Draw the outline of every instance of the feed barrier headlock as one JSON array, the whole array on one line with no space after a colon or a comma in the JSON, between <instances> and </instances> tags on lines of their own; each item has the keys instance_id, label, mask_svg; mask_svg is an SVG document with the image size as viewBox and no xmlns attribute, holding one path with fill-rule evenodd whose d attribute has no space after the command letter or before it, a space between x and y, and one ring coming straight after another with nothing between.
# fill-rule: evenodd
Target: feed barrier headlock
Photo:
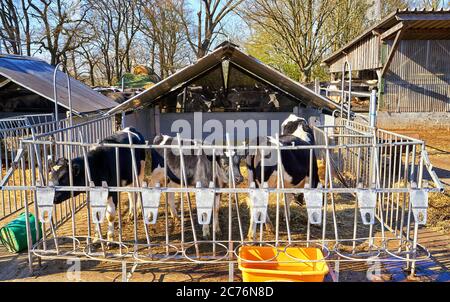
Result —
<instances>
[{"instance_id":1,"label":"feed barrier headlock","mask_svg":"<svg viewBox=\"0 0 450 302\"><path fill-rule=\"evenodd\" d=\"M318 184L317 189L311 189L309 183L306 183L304 187L305 188L304 197L307 209L308 219L310 223L316 225L320 225L322 221L323 194L321 190L323 186L321 183Z\"/></svg>"},{"instance_id":2,"label":"feed barrier headlock","mask_svg":"<svg viewBox=\"0 0 450 302\"><path fill-rule=\"evenodd\" d=\"M102 180L102 187L95 187L94 182L91 181L90 184L89 199L92 211L92 218L94 223L98 225L103 222L106 212L107 205L108 199L108 186L106 182Z\"/></svg>"},{"instance_id":3,"label":"feed barrier headlock","mask_svg":"<svg viewBox=\"0 0 450 302\"><path fill-rule=\"evenodd\" d=\"M54 206L55 188L52 182L49 181L47 186L42 186L38 183L36 187L36 199L39 211L39 221L42 223L50 223L52 219L53 208Z\"/></svg>"},{"instance_id":4,"label":"feed barrier headlock","mask_svg":"<svg viewBox=\"0 0 450 302\"><path fill-rule=\"evenodd\" d=\"M254 181L250 185L249 192L251 208L251 216L254 222L262 224L266 222L268 202L269 198L268 182L264 182L262 189L256 189L256 185Z\"/></svg>"},{"instance_id":5,"label":"feed barrier headlock","mask_svg":"<svg viewBox=\"0 0 450 302\"><path fill-rule=\"evenodd\" d=\"M425 225L427 220L428 197L428 192L425 190L417 188L417 185L414 181L412 184L411 182L410 200L411 202L413 215L415 220L416 224L421 225Z\"/></svg>"},{"instance_id":6,"label":"feed barrier headlock","mask_svg":"<svg viewBox=\"0 0 450 302\"><path fill-rule=\"evenodd\" d=\"M214 183L212 182L209 183L209 188L202 188L200 182L197 182L195 191L195 195L197 208L197 213L198 223L201 225L208 225L210 224L213 207L214 207L215 195Z\"/></svg>"},{"instance_id":7,"label":"feed barrier headlock","mask_svg":"<svg viewBox=\"0 0 450 302\"><path fill-rule=\"evenodd\" d=\"M362 220L364 225L373 225L375 222L375 210L377 199L377 192L373 188L369 189L364 189L362 183L359 183L358 186L357 192L356 192L358 200L358 205Z\"/></svg>"},{"instance_id":8,"label":"feed barrier headlock","mask_svg":"<svg viewBox=\"0 0 450 302\"><path fill-rule=\"evenodd\" d=\"M155 187L150 188L145 180L142 184L141 192L142 196L143 214L144 222L147 224L156 224L157 219L158 215L158 210L160 202L161 192L160 184L159 182L155 184Z\"/></svg>"}]
</instances>

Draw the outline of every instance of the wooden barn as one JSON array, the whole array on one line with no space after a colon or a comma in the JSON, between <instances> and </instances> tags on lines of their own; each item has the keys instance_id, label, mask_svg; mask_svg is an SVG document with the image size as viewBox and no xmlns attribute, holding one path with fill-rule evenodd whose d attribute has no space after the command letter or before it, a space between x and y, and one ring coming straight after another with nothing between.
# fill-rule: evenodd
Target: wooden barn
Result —
<instances>
[{"instance_id":1,"label":"wooden barn","mask_svg":"<svg viewBox=\"0 0 450 302\"><path fill-rule=\"evenodd\" d=\"M378 106L379 111L390 114L397 113L438 113L442 116L450 110L450 10L397 10L367 30L343 47L326 58L324 62L329 68L332 82L340 80L342 75L343 66L347 61L351 67L353 83L357 83L368 90L374 87L378 88L379 101Z\"/></svg>"}]
</instances>

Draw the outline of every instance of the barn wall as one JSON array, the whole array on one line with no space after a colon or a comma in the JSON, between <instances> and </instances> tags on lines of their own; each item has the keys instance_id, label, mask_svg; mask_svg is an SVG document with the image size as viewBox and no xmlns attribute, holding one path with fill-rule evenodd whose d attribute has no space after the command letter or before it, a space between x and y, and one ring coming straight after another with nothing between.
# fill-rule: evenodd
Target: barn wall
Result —
<instances>
[{"instance_id":1,"label":"barn wall","mask_svg":"<svg viewBox=\"0 0 450 302\"><path fill-rule=\"evenodd\" d=\"M353 70L363 70L379 68L381 63L380 60L380 54L379 50L380 40L378 36L371 36L355 44L351 51L347 54L347 58L350 63ZM334 73L342 71L343 65L346 59L346 56L342 56L337 60L330 65L330 72Z\"/></svg>"},{"instance_id":2,"label":"barn wall","mask_svg":"<svg viewBox=\"0 0 450 302\"><path fill-rule=\"evenodd\" d=\"M154 109L149 107L144 109L133 111L125 115L125 127L133 127L137 129L145 138L147 140L151 141L155 135L156 132L155 127L155 113Z\"/></svg>"},{"instance_id":3,"label":"barn wall","mask_svg":"<svg viewBox=\"0 0 450 302\"><path fill-rule=\"evenodd\" d=\"M402 40L395 54L385 78L383 96L379 109L390 112L450 112L450 40ZM392 44L392 40L388 45L389 51Z\"/></svg>"},{"instance_id":4,"label":"barn wall","mask_svg":"<svg viewBox=\"0 0 450 302\"><path fill-rule=\"evenodd\" d=\"M258 136L273 135L280 130L281 124L292 112L207 112L196 112L194 113L161 113L160 120L161 133L172 136L176 136L178 132L183 137L188 138L205 139L209 137L216 127L221 135L216 137L216 142L220 143L220 139L224 143L227 130L229 131L231 141L241 143L243 139L248 138L252 139ZM307 118L311 123L314 118L321 121L322 116L317 110L311 109L305 109L301 108L297 115Z\"/></svg>"}]
</instances>

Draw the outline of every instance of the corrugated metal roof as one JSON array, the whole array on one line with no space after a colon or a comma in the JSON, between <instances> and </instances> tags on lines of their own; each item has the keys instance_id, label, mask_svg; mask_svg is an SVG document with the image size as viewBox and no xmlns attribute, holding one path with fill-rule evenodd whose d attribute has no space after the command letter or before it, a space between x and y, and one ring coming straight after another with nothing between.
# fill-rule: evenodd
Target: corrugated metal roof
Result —
<instances>
[{"instance_id":1,"label":"corrugated metal roof","mask_svg":"<svg viewBox=\"0 0 450 302\"><path fill-rule=\"evenodd\" d=\"M372 35L374 30L382 30L384 31L389 29L402 21L408 23L408 26L402 39L450 39L450 13L450 9L430 10L416 10L418 9L410 10L407 9L403 10L397 10L387 16L382 20L365 31L340 49L336 51L322 61L329 64L350 52L353 47L360 41Z\"/></svg>"},{"instance_id":2,"label":"corrugated metal roof","mask_svg":"<svg viewBox=\"0 0 450 302\"><path fill-rule=\"evenodd\" d=\"M41 60L34 58L22 56L0 54L0 75L9 79L19 85L53 102L54 102L53 83L53 75L55 67ZM72 107L74 112L78 114L98 111L108 109L115 107L117 103L97 92L81 82L70 77ZM57 91L58 103L62 106L68 109L68 96L66 75L62 72L58 70L57 75Z\"/></svg>"},{"instance_id":3,"label":"corrugated metal roof","mask_svg":"<svg viewBox=\"0 0 450 302\"><path fill-rule=\"evenodd\" d=\"M181 86L193 78L198 76L206 72L215 67L223 61L228 60L242 68L256 77L273 85L299 99L319 108L326 108L332 110L340 108L338 104L325 97L321 96L310 89L293 80L274 69L254 58L244 53L231 43L225 43L206 56L200 59L195 63L182 69L159 83L121 104L109 111L108 114L131 110L153 102L159 97Z\"/></svg>"}]
</instances>

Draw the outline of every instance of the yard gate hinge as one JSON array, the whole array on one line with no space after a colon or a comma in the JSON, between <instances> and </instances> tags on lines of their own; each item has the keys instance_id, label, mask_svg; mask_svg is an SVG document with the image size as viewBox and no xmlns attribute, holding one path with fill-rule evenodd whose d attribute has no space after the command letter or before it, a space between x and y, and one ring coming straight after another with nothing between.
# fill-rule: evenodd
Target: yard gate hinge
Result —
<instances>
[{"instance_id":1,"label":"yard gate hinge","mask_svg":"<svg viewBox=\"0 0 450 302\"><path fill-rule=\"evenodd\" d=\"M320 225L322 220L323 195L322 191L319 189L322 189L322 184L318 183L317 189L311 189L308 182L304 187L305 188L304 195L305 200L307 209L308 221L312 224L316 225Z\"/></svg>"},{"instance_id":2,"label":"yard gate hinge","mask_svg":"<svg viewBox=\"0 0 450 302\"><path fill-rule=\"evenodd\" d=\"M92 212L92 218L94 223L98 224L103 222L106 213L106 209L107 205L109 190L108 192L108 187L106 181L102 181L102 187L95 187L94 182L90 181L89 199Z\"/></svg>"},{"instance_id":3,"label":"yard gate hinge","mask_svg":"<svg viewBox=\"0 0 450 302\"><path fill-rule=\"evenodd\" d=\"M197 182L195 191L195 195L197 208L197 213L198 223L201 225L206 225L210 224L212 212L213 207L215 198L215 192L214 183L212 182L209 183L209 188L202 188L201 183Z\"/></svg>"},{"instance_id":4,"label":"yard gate hinge","mask_svg":"<svg viewBox=\"0 0 450 302\"><path fill-rule=\"evenodd\" d=\"M375 210L377 198L377 192L373 188L369 189L364 189L362 183L359 182L357 192L358 205L362 220L363 224L366 225L374 224L375 220Z\"/></svg>"},{"instance_id":5,"label":"yard gate hinge","mask_svg":"<svg viewBox=\"0 0 450 302\"><path fill-rule=\"evenodd\" d=\"M412 182L410 188L410 200L413 214L415 222L419 225L425 225L427 220L428 198L428 191L421 189L417 188L417 184L414 182Z\"/></svg>"},{"instance_id":6,"label":"yard gate hinge","mask_svg":"<svg viewBox=\"0 0 450 302\"><path fill-rule=\"evenodd\" d=\"M36 192L36 200L39 212L39 218L40 222L44 223L48 223L51 221L54 204L55 192L55 188L53 182L49 181L47 186L43 186L39 183L37 183ZM47 213L47 215L44 214Z\"/></svg>"},{"instance_id":7,"label":"yard gate hinge","mask_svg":"<svg viewBox=\"0 0 450 302\"><path fill-rule=\"evenodd\" d=\"M160 183L155 183L155 187L149 188L147 182L143 182L141 190L142 196L143 213L143 217L145 224L155 224L158 216L158 210L160 202L161 192Z\"/></svg>"},{"instance_id":8,"label":"yard gate hinge","mask_svg":"<svg viewBox=\"0 0 450 302\"><path fill-rule=\"evenodd\" d=\"M250 196L251 213L250 213L254 223L265 223L266 221L268 202L269 198L269 194L268 185L265 181L262 189L256 189L255 181L250 184L249 194Z\"/></svg>"}]
</instances>

